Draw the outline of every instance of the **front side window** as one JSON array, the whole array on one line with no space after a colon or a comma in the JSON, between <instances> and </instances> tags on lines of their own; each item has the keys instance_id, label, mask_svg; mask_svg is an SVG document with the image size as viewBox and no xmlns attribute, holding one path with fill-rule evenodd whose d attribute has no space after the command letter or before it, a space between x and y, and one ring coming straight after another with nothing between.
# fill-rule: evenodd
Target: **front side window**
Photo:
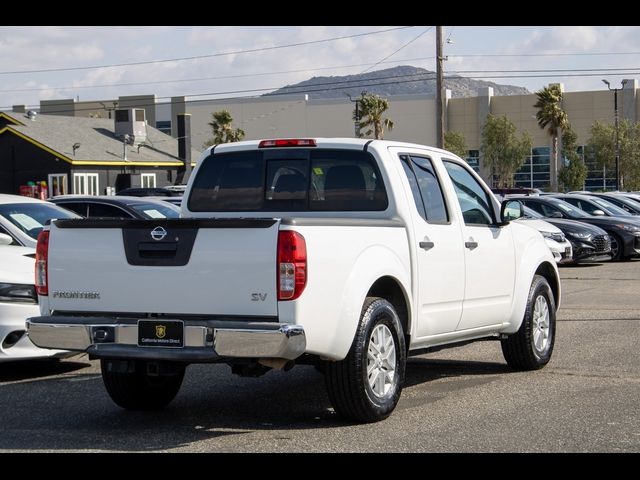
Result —
<instances>
[{"instance_id":1,"label":"front side window","mask_svg":"<svg viewBox=\"0 0 640 480\"><path fill-rule=\"evenodd\" d=\"M370 154L362 151L325 149L283 149L279 150L258 150L216 154L205 159L194 181L188 203L190 211L209 212L260 211L267 212L302 211L384 211L388 205L387 195L376 162Z\"/></svg>"},{"instance_id":2,"label":"front side window","mask_svg":"<svg viewBox=\"0 0 640 480\"><path fill-rule=\"evenodd\" d=\"M463 167L450 161L445 160L444 164L453 184L462 212L465 224L470 225L490 225L495 223L492 204L489 198L489 194L485 191L477 180Z\"/></svg>"},{"instance_id":3,"label":"front side window","mask_svg":"<svg viewBox=\"0 0 640 480\"><path fill-rule=\"evenodd\" d=\"M163 205L142 203L140 204L132 204L128 206L137 211L142 217L149 219L178 218L180 215L180 209L172 204Z\"/></svg>"}]
</instances>

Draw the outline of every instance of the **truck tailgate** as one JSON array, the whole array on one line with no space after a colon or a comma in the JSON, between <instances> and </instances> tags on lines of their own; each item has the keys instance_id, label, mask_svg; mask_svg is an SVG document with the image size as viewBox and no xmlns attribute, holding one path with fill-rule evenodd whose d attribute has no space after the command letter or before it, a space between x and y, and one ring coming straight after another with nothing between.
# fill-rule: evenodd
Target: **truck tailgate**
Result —
<instances>
[{"instance_id":1,"label":"truck tailgate","mask_svg":"<svg viewBox=\"0 0 640 480\"><path fill-rule=\"evenodd\" d=\"M229 219L103 220L59 220L52 224L49 243L49 308L53 311L78 312L109 312L260 316L277 316L276 261L279 219Z\"/></svg>"}]
</instances>

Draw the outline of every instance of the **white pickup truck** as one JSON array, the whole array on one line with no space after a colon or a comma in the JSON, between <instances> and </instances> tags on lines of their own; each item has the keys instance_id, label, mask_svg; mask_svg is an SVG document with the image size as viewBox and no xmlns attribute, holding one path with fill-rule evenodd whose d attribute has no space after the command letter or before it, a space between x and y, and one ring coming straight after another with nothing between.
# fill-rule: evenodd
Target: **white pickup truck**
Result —
<instances>
[{"instance_id":1,"label":"white pickup truck","mask_svg":"<svg viewBox=\"0 0 640 480\"><path fill-rule=\"evenodd\" d=\"M28 336L39 347L80 351L100 360L104 385L115 403L127 409L159 409L172 401L181 386L186 366L192 363L228 363L237 375L258 376L272 368L289 369L294 363L315 364L325 375L330 399L337 413L351 420L369 422L385 419L394 409L401 394L407 356L480 339L499 339L507 364L519 370L541 369L552 356L561 286L555 261L539 232L509 220L522 216L522 205L516 200L500 205L482 180L459 158L446 151L414 144L374 140L317 138L250 141L214 146L203 153L188 182L180 219L145 220L71 219L54 221L38 238L36 270L41 316L28 319Z\"/></svg>"}]
</instances>

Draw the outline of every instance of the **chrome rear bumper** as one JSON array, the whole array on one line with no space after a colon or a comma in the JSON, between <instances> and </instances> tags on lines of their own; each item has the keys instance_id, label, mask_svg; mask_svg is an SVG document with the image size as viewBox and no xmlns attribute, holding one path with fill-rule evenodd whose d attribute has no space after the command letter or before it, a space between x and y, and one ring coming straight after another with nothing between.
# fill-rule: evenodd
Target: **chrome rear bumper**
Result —
<instances>
[{"instance_id":1,"label":"chrome rear bumper","mask_svg":"<svg viewBox=\"0 0 640 480\"><path fill-rule=\"evenodd\" d=\"M191 325L184 325L184 347L177 348L138 346L138 324L116 323L112 320L99 318L51 317L30 317L26 323L29 337L34 344L42 348L61 349L86 352L98 358L127 358L181 360L192 362L204 362L223 361L227 358L278 358L293 360L304 353L306 346L306 339L303 327L299 325L250 323L240 326L235 321L232 329L223 326Z\"/></svg>"}]
</instances>

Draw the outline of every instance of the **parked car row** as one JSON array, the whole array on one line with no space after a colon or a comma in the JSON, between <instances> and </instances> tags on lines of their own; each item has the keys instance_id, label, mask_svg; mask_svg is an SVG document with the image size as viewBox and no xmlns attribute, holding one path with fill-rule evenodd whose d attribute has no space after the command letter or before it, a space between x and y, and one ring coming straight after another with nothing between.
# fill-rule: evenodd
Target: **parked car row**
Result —
<instances>
[{"instance_id":1,"label":"parked car row","mask_svg":"<svg viewBox=\"0 0 640 480\"><path fill-rule=\"evenodd\" d=\"M34 284L34 269L35 249L38 235L46 223L53 219L96 218L159 219L179 217L180 209L173 203L145 197L113 196L62 196L54 198L49 202L22 196L0 194L0 361L18 360L40 358L58 358L71 355L68 351L43 349L36 347L26 335L25 322L26 318L39 315L38 301ZM172 199L181 197L166 197Z\"/></svg>"},{"instance_id":2,"label":"parked car row","mask_svg":"<svg viewBox=\"0 0 640 480\"><path fill-rule=\"evenodd\" d=\"M507 197L518 199L527 207L528 217L533 211L546 221L561 229L572 245L573 253L573 261L604 261L609 258L615 261L627 260L640 254L640 194L615 192L611 193L573 192L566 194L548 194L542 195L538 192L514 193L505 192Z\"/></svg>"}]
</instances>

